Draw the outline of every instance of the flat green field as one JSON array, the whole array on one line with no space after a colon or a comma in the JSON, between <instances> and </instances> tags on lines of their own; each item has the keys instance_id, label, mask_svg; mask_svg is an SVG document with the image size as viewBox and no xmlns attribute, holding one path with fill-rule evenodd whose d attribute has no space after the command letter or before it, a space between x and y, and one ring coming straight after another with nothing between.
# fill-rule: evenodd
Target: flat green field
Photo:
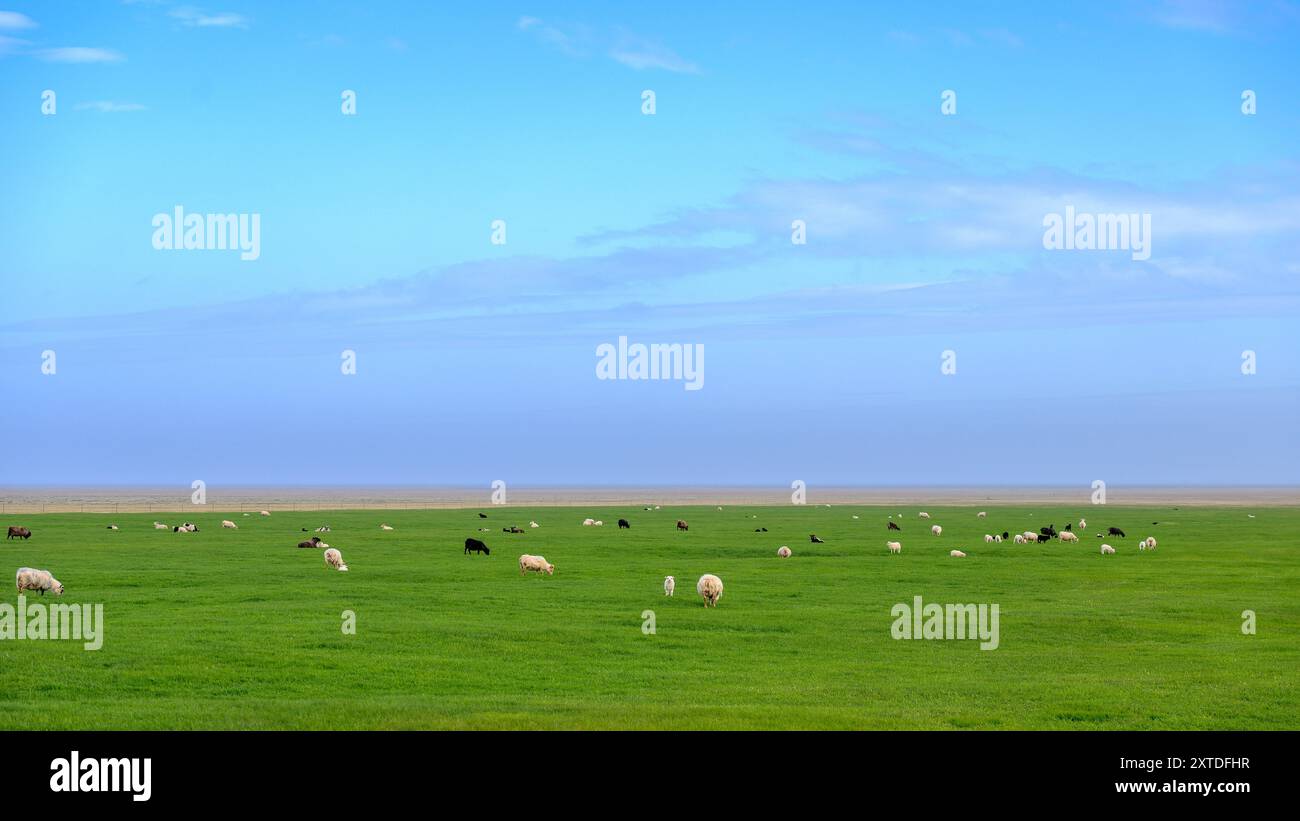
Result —
<instances>
[{"instance_id":1,"label":"flat green field","mask_svg":"<svg viewBox=\"0 0 1300 821\"><path fill-rule=\"evenodd\" d=\"M913 508L808 507L482 508L488 519L471 510L276 512L269 518L217 512L167 514L166 522L195 521L202 531L183 535L151 528L159 514L6 515L0 524L30 526L33 538L0 543L4 574L26 565L50 570L67 588L60 603L103 603L105 625L103 649L86 652L79 641L0 640L0 729L437 728L763 728L1300 729L1300 508L932 507L925 523ZM927 603L998 604L999 648L981 651L978 640L894 640L891 608L918 595ZM1077 522L1083 514L1089 525L1079 544L985 544L982 534ZM301 527L333 526L324 539L344 553L347 574L325 567L320 550L296 549ZM704 609L694 583L706 571L722 577L726 590L717 609ZM524 552L543 555L557 567L553 576L520 575L516 560ZM491 556L462 555L468 535L486 540ZM1243 610L1255 611L1257 634L1243 635ZM902 534L886 534L887 515L902 513ZM1152 534L1160 541L1156 552L1138 552L1137 541ZM1093 536L1110 524L1125 529L1127 538ZM355 635L342 632L344 610L355 612ZM676 597L663 596L663 578L677 577ZM16 590L8 580L0 602L16 606ZM654 611L655 634L642 632L646 610ZM902 541L902 555L888 554L887 537ZM1113 557L1098 554L1103 540L1117 547ZM581 526L587 516L604 520L604 527ZM795 551L790 559L775 556L783 543ZM222 518L237 520L239 530L222 530ZM29 593L26 603L55 601Z\"/></svg>"}]
</instances>

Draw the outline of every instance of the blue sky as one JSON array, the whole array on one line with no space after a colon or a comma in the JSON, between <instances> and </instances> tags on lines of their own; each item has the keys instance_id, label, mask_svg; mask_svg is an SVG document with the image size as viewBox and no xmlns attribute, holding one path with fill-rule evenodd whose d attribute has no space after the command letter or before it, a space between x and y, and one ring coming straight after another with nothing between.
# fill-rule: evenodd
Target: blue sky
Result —
<instances>
[{"instance_id":1,"label":"blue sky","mask_svg":"<svg viewBox=\"0 0 1300 821\"><path fill-rule=\"evenodd\" d=\"M1292 2L940 3L870 6L858 3L624 6L604 3L328 3L0 2L0 370L8 387L0 484L223 483L600 484L1041 484L1297 484L1300 404L1300 6ZM596 346L618 340L705 345L706 386L595 379ZM260 215L260 258L219 250L156 251L151 219L180 205L188 211ZM1152 253L1045 250L1043 217L1065 210L1152 215ZM343 349L357 351L357 375L340 374ZM356 91L356 115L339 111L343 90ZM790 243L794 219L807 223L807 244ZM42 351L56 351L57 373L41 374ZM508 225L505 245L490 243L495 219ZM943 91L956 92L956 114L940 113ZM1240 372L1244 350L1256 352L1257 373ZM655 91L656 113L642 114L642 91ZM939 371L946 350L956 352L956 374ZM43 91L55 92L56 113L42 113ZM1258 110L1241 112L1247 88Z\"/></svg>"}]
</instances>

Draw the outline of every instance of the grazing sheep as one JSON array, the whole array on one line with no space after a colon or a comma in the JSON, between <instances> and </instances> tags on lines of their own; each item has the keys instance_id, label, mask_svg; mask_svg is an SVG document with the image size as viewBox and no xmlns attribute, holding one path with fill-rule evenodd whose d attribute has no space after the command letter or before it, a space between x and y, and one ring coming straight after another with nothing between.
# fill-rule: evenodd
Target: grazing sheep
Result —
<instances>
[{"instance_id":1,"label":"grazing sheep","mask_svg":"<svg viewBox=\"0 0 1300 821\"><path fill-rule=\"evenodd\" d=\"M1078 537L1075 533L1068 531L1060 533L1060 540L1063 542L1078 542Z\"/></svg>"},{"instance_id":2,"label":"grazing sheep","mask_svg":"<svg viewBox=\"0 0 1300 821\"><path fill-rule=\"evenodd\" d=\"M53 577L49 571L35 569L27 567L21 567L16 574L16 582L17 590L20 594L25 590L39 591L43 597L45 591L53 591L56 595L63 596L64 588L63 584Z\"/></svg>"},{"instance_id":3,"label":"grazing sheep","mask_svg":"<svg viewBox=\"0 0 1300 821\"><path fill-rule=\"evenodd\" d=\"M710 606L716 607L719 600L723 592L723 584L720 578L712 574L703 574L697 583L697 592L704 600L704 604L706 608Z\"/></svg>"},{"instance_id":4,"label":"grazing sheep","mask_svg":"<svg viewBox=\"0 0 1300 821\"><path fill-rule=\"evenodd\" d=\"M887 546L891 554L897 554L901 553L901 543L896 541L887 541Z\"/></svg>"},{"instance_id":5,"label":"grazing sheep","mask_svg":"<svg viewBox=\"0 0 1300 821\"><path fill-rule=\"evenodd\" d=\"M385 531L391 531L395 529L389 525L385 523L381 523L380 528Z\"/></svg>"},{"instance_id":6,"label":"grazing sheep","mask_svg":"<svg viewBox=\"0 0 1300 821\"><path fill-rule=\"evenodd\" d=\"M1004 539L1002 535L994 534L994 541L995 543L999 543L1003 542Z\"/></svg>"},{"instance_id":7,"label":"grazing sheep","mask_svg":"<svg viewBox=\"0 0 1300 821\"><path fill-rule=\"evenodd\" d=\"M1139 542L1139 550L1154 550L1158 544L1154 537L1149 537Z\"/></svg>"},{"instance_id":8,"label":"grazing sheep","mask_svg":"<svg viewBox=\"0 0 1300 821\"><path fill-rule=\"evenodd\" d=\"M665 577L664 584L664 595L671 598L674 594L675 588L675 578L671 575Z\"/></svg>"},{"instance_id":9,"label":"grazing sheep","mask_svg":"<svg viewBox=\"0 0 1300 821\"><path fill-rule=\"evenodd\" d=\"M618 521L618 529L630 529L630 523L626 519L620 518Z\"/></svg>"},{"instance_id":10,"label":"grazing sheep","mask_svg":"<svg viewBox=\"0 0 1300 821\"><path fill-rule=\"evenodd\" d=\"M1050 542L1052 537L1046 534L1040 534L1036 537L1037 543L1045 543Z\"/></svg>"},{"instance_id":11,"label":"grazing sheep","mask_svg":"<svg viewBox=\"0 0 1300 821\"><path fill-rule=\"evenodd\" d=\"M479 553L486 555L490 555L490 549L480 540L472 538L466 538L465 543L464 554L468 554L472 552Z\"/></svg>"},{"instance_id":12,"label":"grazing sheep","mask_svg":"<svg viewBox=\"0 0 1300 821\"><path fill-rule=\"evenodd\" d=\"M593 523L594 526L603 526L603 521L599 520L598 520Z\"/></svg>"},{"instance_id":13,"label":"grazing sheep","mask_svg":"<svg viewBox=\"0 0 1300 821\"><path fill-rule=\"evenodd\" d=\"M1115 552L1114 548L1107 544L1102 544L1099 552L1103 555L1113 555Z\"/></svg>"},{"instance_id":14,"label":"grazing sheep","mask_svg":"<svg viewBox=\"0 0 1300 821\"><path fill-rule=\"evenodd\" d=\"M165 530L169 529L168 526L163 523L155 521L154 524L154 530Z\"/></svg>"},{"instance_id":15,"label":"grazing sheep","mask_svg":"<svg viewBox=\"0 0 1300 821\"><path fill-rule=\"evenodd\" d=\"M931 531L934 536L940 536L942 532L942 527L936 524L932 526Z\"/></svg>"},{"instance_id":16,"label":"grazing sheep","mask_svg":"<svg viewBox=\"0 0 1300 821\"><path fill-rule=\"evenodd\" d=\"M977 518L982 519L986 518L987 514L986 512L982 511L981 511L977 513Z\"/></svg>"},{"instance_id":17,"label":"grazing sheep","mask_svg":"<svg viewBox=\"0 0 1300 821\"><path fill-rule=\"evenodd\" d=\"M887 530L892 531L900 531L901 533L901 528L893 521L888 522Z\"/></svg>"},{"instance_id":18,"label":"grazing sheep","mask_svg":"<svg viewBox=\"0 0 1300 821\"><path fill-rule=\"evenodd\" d=\"M265 510L261 510L260 512L259 510L259 515L266 517L268 517L271 515L269 511Z\"/></svg>"},{"instance_id":19,"label":"grazing sheep","mask_svg":"<svg viewBox=\"0 0 1300 821\"><path fill-rule=\"evenodd\" d=\"M233 521L229 520L223 520L221 523L222 528L231 529L237 529L237 525Z\"/></svg>"},{"instance_id":20,"label":"grazing sheep","mask_svg":"<svg viewBox=\"0 0 1300 821\"><path fill-rule=\"evenodd\" d=\"M966 553L960 550L950 550L950 557L955 557L962 558L966 557Z\"/></svg>"},{"instance_id":21,"label":"grazing sheep","mask_svg":"<svg viewBox=\"0 0 1300 821\"><path fill-rule=\"evenodd\" d=\"M1038 534L1032 531L1026 531L1022 534L1026 542L1036 542Z\"/></svg>"},{"instance_id":22,"label":"grazing sheep","mask_svg":"<svg viewBox=\"0 0 1300 821\"><path fill-rule=\"evenodd\" d=\"M1116 527L1108 527L1107 535L1115 536L1126 537L1124 533L1120 528Z\"/></svg>"},{"instance_id":23,"label":"grazing sheep","mask_svg":"<svg viewBox=\"0 0 1300 821\"><path fill-rule=\"evenodd\" d=\"M32 534L29 528L18 526L9 526L7 534L7 540L17 537L25 540L30 538Z\"/></svg>"},{"instance_id":24,"label":"grazing sheep","mask_svg":"<svg viewBox=\"0 0 1300 821\"><path fill-rule=\"evenodd\" d=\"M591 518L588 518L583 521L583 526L592 526L595 524L595 520Z\"/></svg>"},{"instance_id":25,"label":"grazing sheep","mask_svg":"<svg viewBox=\"0 0 1300 821\"><path fill-rule=\"evenodd\" d=\"M348 566L344 563L340 552L336 549L331 548L324 551L324 559L326 564L333 567L339 571L348 571Z\"/></svg>"},{"instance_id":26,"label":"grazing sheep","mask_svg":"<svg viewBox=\"0 0 1300 821\"><path fill-rule=\"evenodd\" d=\"M984 539L985 543L993 543L994 539L993 535L989 534L985 534Z\"/></svg>"},{"instance_id":27,"label":"grazing sheep","mask_svg":"<svg viewBox=\"0 0 1300 821\"><path fill-rule=\"evenodd\" d=\"M678 519L676 523L676 529L679 531L687 531L689 528L687 523L683 520Z\"/></svg>"},{"instance_id":28,"label":"grazing sheep","mask_svg":"<svg viewBox=\"0 0 1300 821\"><path fill-rule=\"evenodd\" d=\"M787 546L781 546L777 551L777 556L784 558L790 557L792 553L791 549Z\"/></svg>"},{"instance_id":29,"label":"grazing sheep","mask_svg":"<svg viewBox=\"0 0 1300 821\"><path fill-rule=\"evenodd\" d=\"M544 572L553 576L554 569L554 565L547 562L544 557L525 554L520 556L519 565L521 575L528 571L540 573Z\"/></svg>"},{"instance_id":30,"label":"grazing sheep","mask_svg":"<svg viewBox=\"0 0 1300 821\"><path fill-rule=\"evenodd\" d=\"M488 518L487 514L480 512L477 514L479 518L484 519Z\"/></svg>"},{"instance_id":31,"label":"grazing sheep","mask_svg":"<svg viewBox=\"0 0 1300 821\"><path fill-rule=\"evenodd\" d=\"M821 544L825 542L814 534L810 534L810 543Z\"/></svg>"},{"instance_id":32,"label":"grazing sheep","mask_svg":"<svg viewBox=\"0 0 1300 821\"><path fill-rule=\"evenodd\" d=\"M929 519L931 515L927 512L923 511L919 513L919 518L925 519Z\"/></svg>"},{"instance_id":33,"label":"grazing sheep","mask_svg":"<svg viewBox=\"0 0 1300 821\"><path fill-rule=\"evenodd\" d=\"M1025 544L1025 539L1022 534L1016 534L1014 537L1014 543L1019 544Z\"/></svg>"}]
</instances>

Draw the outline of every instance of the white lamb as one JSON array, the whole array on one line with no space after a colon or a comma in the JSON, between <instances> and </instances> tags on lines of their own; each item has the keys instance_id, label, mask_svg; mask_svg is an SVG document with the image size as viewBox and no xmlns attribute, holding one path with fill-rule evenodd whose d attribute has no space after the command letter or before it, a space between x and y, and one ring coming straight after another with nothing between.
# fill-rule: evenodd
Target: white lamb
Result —
<instances>
[{"instance_id":1,"label":"white lamb","mask_svg":"<svg viewBox=\"0 0 1300 821\"><path fill-rule=\"evenodd\" d=\"M783 558L790 557L792 553L791 549L787 546L782 546L778 549L777 554L778 556Z\"/></svg>"},{"instance_id":2,"label":"white lamb","mask_svg":"<svg viewBox=\"0 0 1300 821\"><path fill-rule=\"evenodd\" d=\"M712 574L703 574L697 583L697 592L704 600L704 604L706 608L711 606L715 607L723 592L723 584L720 578Z\"/></svg>"},{"instance_id":3,"label":"white lamb","mask_svg":"<svg viewBox=\"0 0 1300 821\"><path fill-rule=\"evenodd\" d=\"M951 557L956 557L963 558L967 556L963 551L957 550L953 550L949 552Z\"/></svg>"},{"instance_id":4,"label":"white lamb","mask_svg":"<svg viewBox=\"0 0 1300 821\"><path fill-rule=\"evenodd\" d=\"M891 554L901 554L901 542L895 541L887 541L887 546Z\"/></svg>"},{"instance_id":5,"label":"white lamb","mask_svg":"<svg viewBox=\"0 0 1300 821\"><path fill-rule=\"evenodd\" d=\"M388 531L392 531L394 528L389 525L383 522L380 526L381 530Z\"/></svg>"},{"instance_id":6,"label":"white lamb","mask_svg":"<svg viewBox=\"0 0 1300 821\"><path fill-rule=\"evenodd\" d=\"M51 591L60 596L64 594L64 587L49 571L35 569L27 567L21 567L16 574L16 584L19 595L25 590L39 591L43 597L45 591Z\"/></svg>"},{"instance_id":7,"label":"white lamb","mask_svg":"<svg viewBox=\"0 0 1300 821\"><path fill-rule=\"evenodd\" d=\"M229 529L237 529L237 525L233 521L229 520L223 520L221 523L221 527Z\"/></svg>"},{"instance_id":8,"label":"white lamb","mask_svg":"<svg viewBox=\"0 0 1300 821\"><path fill-rule=\"evenodd\" d=\"M993 535L989 534L985 534L984 539L985 543L993 543L994 539Z\"/></svg>"},{"instance_id":9,"label":"white lamb","mask_svg":"<svg viewBox=\"0 0 1300 821\"><path fill-rule=\"evenodd\" d=\"M982 511L981 511L977 513L977 518L981 519L986 518L987 514L986 512Z\"/></svg>"},{"instance_id":10,"label":"white lamb","mask_svg":"<svg viewBox=\"0 0 1300 821\"><path fill-rule=\"evenodd\" d=\"M540 573L544 572L553 576L554 569L554 565L547 562L544 557L525 554L520 556L519 562L520 572L523 576L528 571Z\"/></svg>"},{"instance_id":11,"label":"white lamb","mask_svg":"<svg viewBox=\"0 0 1300 821\"><path fill-rule=\"evenodd\" d=\"M348 567L343 561L340 551L336 549L330 548L325 550L323 556L327 565L331 566L340 571L348 571Z\"/></svg>"},{"instance_id":12,"label":"white lamb","mask_svg":"<svg viewBox=\"0 0 1300 821\"><path fill-rule=\"evenodd\" d=\"M1107 544L1102 544L1099 552L1103 555L1112 555L1116 552L1113 547Z\"/></svg>"},{"instance_id":13,"label":"white lamb","mask_svg":"<svg viewBox=\"0 0 1300 821\"><path fill-rule=\"evenodd\" d=\"M674 594L675 588L675 578L672 576L666 576L664 582L664 595L671 598Z\"/></svg>"},{"instance_id":14,"label":"white lamb","mask_svg":"<svg viewBox=\"0 0 1300 821\"><path fill-rule=\"evenodd\" d=\"M942 531L942 527L938 525L933 525L931 529L932 534L936 536L941 535Z\"/></svg>"},{"instance_id":15,"label":"white lamb","mask_svg":"<svg viewBox=\"0 0 1300 821\"><path fill-rule=\"evenodd\" d=\"M919 513L919 517L923 519L929 519L931 515L927 512L923 511Z\"/></svg>"}]
</instances>

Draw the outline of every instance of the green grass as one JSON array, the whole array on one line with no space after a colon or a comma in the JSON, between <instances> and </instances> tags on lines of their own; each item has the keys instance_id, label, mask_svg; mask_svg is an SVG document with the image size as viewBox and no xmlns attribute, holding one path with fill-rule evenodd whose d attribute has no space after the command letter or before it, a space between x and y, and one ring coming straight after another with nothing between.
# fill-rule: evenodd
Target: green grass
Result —
<instances>
[{"instance_id":1,"label":"green grass","mask_svg":"<svg viewBox=\"0 0 1300 821\"><path fill-rule=\"evenodd\" d=\"M201 533L182 535L150 528L158 514L6 515L4 523L31 526L33 539L0 543L4 574L24 565L49 569L67 586L63 603L103 603L106 625L103 649L89 653L74 641L0 641L0 729L396 728L771 728L1294 729L1300 726L1297 674L1300 669L1300 509L1183 508L1053 507L990 508L987 521L975 519L976 508L928 508L945 533L934 538L912 508L810 507L489 508L486 522L473 510L278 512L270 518L216 512L166 516L198 522ZM975 641L895 641L890 608L917 595L936 603L998 603L1001 647L983 652ZM1082 513L1091 525L1079 545L985 545L982 534L1076 521ZM333 525L325 540L342 550L351 572L328 570L317 550L296 549L303 526ZM727 586L719 607L705 610L693 587L703 572L717 573ZM557 566L554 577L519 576L516 558L526 552L544 555ZM904 511L901 557L886 553L886 514ZM1102 558L1093 532L1111 523L1126 529L1128 539L1108 538L1119 554ZM484 538L491 557L461 555L465 536ZM1242 635L1242 610L1257 612L1258 635ZM1156 553L1138 553L1136 541L1149 534L1161 540ZM341 633L343 610L356 613L357 635ZM657 635L643 635L641 613L655 611ZM503 534L502 525L541 522L523 535ZM676 598L661 595L666 574L677 576ZM605 520L602 528L580 526L586 515ZM790 560L774 556L782 543L795 550ZM239 522L238 532L218 527L226 516ZM673 529L679 516L692 524L685 534ZM632 521L630 532L615 529L620 515ZM17 601L8 580L0 602ZM967 550L967 559L948 558L955 546Z\"/></svg>"}]
</instances>

